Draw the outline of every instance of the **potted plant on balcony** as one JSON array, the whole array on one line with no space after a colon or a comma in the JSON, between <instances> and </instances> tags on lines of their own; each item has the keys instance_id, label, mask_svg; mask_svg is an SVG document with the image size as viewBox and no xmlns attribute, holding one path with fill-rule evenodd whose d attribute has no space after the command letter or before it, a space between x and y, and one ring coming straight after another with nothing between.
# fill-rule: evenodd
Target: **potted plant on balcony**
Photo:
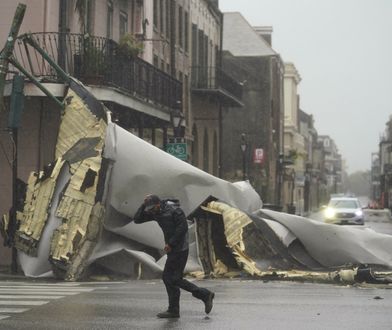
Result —
<instances>
[{"instance_id":1,"label":"potted plant on balcony","mask_svg":"<svg viewBox=\"0 0 392 330\"><path fill-rule=\"evenodd\" d=\"M144 44L133 35L129 33L126 33L120 38L118 46L118 55L122 57L129 58L136 57L140 55L143 52L144 48Z\"/></svg>"}]
</instances>

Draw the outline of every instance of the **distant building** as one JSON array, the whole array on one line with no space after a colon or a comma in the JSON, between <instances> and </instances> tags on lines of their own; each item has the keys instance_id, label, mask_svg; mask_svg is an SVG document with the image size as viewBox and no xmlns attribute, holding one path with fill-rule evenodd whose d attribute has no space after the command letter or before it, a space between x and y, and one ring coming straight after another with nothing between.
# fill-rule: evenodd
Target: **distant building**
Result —
<instances>
[{"instance_id":1,"label":"distant building","mask_svg":"<svg viewBox=\"0 0 392 330\"><path fill-rule=\"evenodd\" d=\"M190 162L197 167L216 176L221 176L222 162L222 148L225 142L222 138L222 123L227 115L226 108L231 107L239 111L243 105L241 101L242 95L242 86L222 69L222 31L223 17L217 6L217 1L191 1L191 20L190 33L191 45L189 49L191 60L191 80L189 85L188 77L184 77L184 88L190 88L190 102L191 114L187 116L187 124L191 138Z\"/></svg>"},{"instance_id":2,"label":"distant building","mask_svg":"<svg viewBox=\"0 0 392 330\"><path fill-rule=\"evenodd\" d=\"M284 80L284 156L292 161L292 165L284 168L284 178L283 182L284 200L285 207L295 207L296 213L302 214L304 210L304 198L305 176L305 171L308 154L305 144L305 138L300 131L300 99L297 91L301 78L294 64L292 63L285 63Z\"/></svg>"},{"instance_id":3,"label":"distant building","mask_svg":"<svg viewBox=\"0 0 392 330\"><path fill-rule=\"evenodd\" d=\"M278 163L279 156L283 151L283 63L278 53L271 48L271 28L252 27L240 13L224 13L223 60L223 68L231 73L233 77L243 85L242 101L245 106L241 109L230 109L223 119L223 146L222 169L223 177L232 181L240 180L244 177L250 181L265 203L280 204L280 195ZM258 158L261 154L263 159Z\"/></svg>"},{"instance_id":4,"label":"distant building","mask_svg":"<svg viewBox=\"0 0 392 330\"><path fill-rule=\"evenodd\" d=\"M329 194L344 193L342 190L342 177L343 165L342 158L338 151L338 147L337 146L332 138L326 135L319 135L318 140L323 146L325 154L325 170L326 182L328 189Z\"/></svg>"},{"instance_id":5,"label":"distant building","mask_svg":"<svg viewBox=\"0 0 392 330\"><path fill-rule=\"evenodd\" d=\"M380 156L378 152L375 152L371 154L371 199L375 202L379 202L381 198L381 194L380 177L381 173L380 160Z\"/></svg>"},{"instance_id":6,"label":"distant building","mask_svg":"<svg viewBox=\"0 0 392 330\"><path fill-rule=\"evenodd\" d=\"M384 134L381 136L379 144L379 170L380 192L380 199L379 199L381 207L389 208L392 209L392 117L391 115L386 125Z\"/></svg>"}]
</instances>

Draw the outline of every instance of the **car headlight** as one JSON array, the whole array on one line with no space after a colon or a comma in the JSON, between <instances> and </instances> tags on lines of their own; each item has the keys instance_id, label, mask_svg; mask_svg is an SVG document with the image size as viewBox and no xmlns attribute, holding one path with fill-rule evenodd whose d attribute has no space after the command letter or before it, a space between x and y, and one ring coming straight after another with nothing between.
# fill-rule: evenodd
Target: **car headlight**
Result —
<instances>
[{"instance_id":1,"label":"car headlight","mask_svg":"<svg viewBox=\"0 0 392 330\"><path fill-rule=\"evenodd\" d=\"M362 216L363 215L363 211L361 210L357 210L356 212L355 210L355 215L358 216Z\"/></svg>"},{"instance_id":2,"label":"car headlight","mask_svg":"<svg viewBox=\"0 0 392 330\"><path fill-rule=\"evenodd\" d=\"M332 208L327 208L325 211L325 216L327 219L331 219L331 218L335 217L336 213L334 209Z\"/></svg>"}]
</instances>

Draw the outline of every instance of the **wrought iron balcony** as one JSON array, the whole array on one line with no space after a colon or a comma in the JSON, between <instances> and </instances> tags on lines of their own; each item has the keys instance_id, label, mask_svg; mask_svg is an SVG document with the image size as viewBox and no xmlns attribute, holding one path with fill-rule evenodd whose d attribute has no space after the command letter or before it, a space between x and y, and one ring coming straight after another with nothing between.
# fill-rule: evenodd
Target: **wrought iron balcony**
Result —
<instances>
[{"instance_id":1,"label":"wrought iron balcony","mask_svg":"<svg viewBox=\"0 0 392 330\"><path fill-rule=\"evenodd\" d=\"M147 101L152 101L162 106L173 108L182 100L182 83L145 61L136 56L126 55L122 53L117 43L110 39L79 34L63 33L32 33L32 37L38 44L56 62L69 74L86 84L116 87L130 94ZM53 69L42 58L34 48L30 47L20 37L15 46L14 56L24 67L28 71L43 82L57 82L61 80Z\"/></svg>"},{"instance_id":2,"label":"wrought iron balcony","mask_svg":"<svg viewBox=\"0 0 392 330\"><path fill-rule=\"evenodd\" d=\"M219 68L215 67L204 67L199 66L195 67L192 67L192 90L197 93L211 93L216 94L224 105L238 107L243 105L241 101L242 97L242 85L235 80Z\"/></svg>"}]
</instances>

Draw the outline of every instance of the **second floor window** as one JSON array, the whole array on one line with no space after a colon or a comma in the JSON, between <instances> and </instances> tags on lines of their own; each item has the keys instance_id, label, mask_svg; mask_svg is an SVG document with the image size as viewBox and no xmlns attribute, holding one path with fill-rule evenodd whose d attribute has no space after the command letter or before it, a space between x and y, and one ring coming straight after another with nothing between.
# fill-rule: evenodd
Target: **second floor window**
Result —
<instances>
[{"instance_id":1,"label":"second floor window","mask_svg":"<svg viewBox=\"0 0 392 330\"><path fill-rule=\"evenodd\" d=\"M154 0L153 3L153 25L156 29L158 26L158 0Z\"/></svg>"},{"instance_id":2,"label":"second floor window","mask_svg":"<svg viewBox=\"0 0 392 330\"><path fill-rule=\"evenodd\" d=\"M169 38L170 38L171 30L171 19L170 15L171 7L169 2L167 2L166 7L165 13L166 29L166 37ZM163 17L162 18L163 20Z\"/></svg>"},{"instance_id":3,"label":"second floor window","mask_svg":"<svg viewBox=\"0 0 392 330\"><path fill-rule=\"evenodd\" d=\"M125 34L128 32L128 14L125 12L124 11L120 11L120 38Z\"/></svg>"},{"instance_id":4,"label":"second floor window","mask_svg":"<svg viewBox=\"0 0 392 330\"><path fill-rule=\"evenodd\" d=\"M164 33L164 20L165 22L164 17L165 17L164 14L164 2L166 1L162 0L160 2L159 14L160 30L161 33Z\"/></svg>"},{"instance_id":5,"label":"second floor window","mask_svg":"<svg viewBox=\"0 0 392 330\"><path fill-rule=\"evenodd\" d=\"M112 1L108 1L107 4L107 38L112 39L113 37L113 3Z\"/></svg>"},{"instance_id":6,"label":"second floor window","mask_svg":"<svg viewBox=\"0 0 392 330\"><path fill-rule=\"evenodd\" d=\"M181 6L180 5L178 12L178 43L181 48L183 47L183 10Z\"/></svg>"},{"instance_id":7,"label":"second floor window","mask_svg":"<svg viewBox=\"0 0 392 330\"><path fill-rule=\"evenodd\" d=\"M76 0L75 7L75 9L78 13L81 33L85 34L89 34L93 33L93 18L94 0Z\"/></svg>"},{"instance_id":8,"label":"second floor window","mask_svg":"<svg viewBox=\"0 0 392 330\"><path fill-rule=\"evenodd\" d=\"M185 12L184 23L184 34L185 38L184 43L184 48L187 53L189 50L189 16L188 12Z\"/></svg>"}]
</instances>

